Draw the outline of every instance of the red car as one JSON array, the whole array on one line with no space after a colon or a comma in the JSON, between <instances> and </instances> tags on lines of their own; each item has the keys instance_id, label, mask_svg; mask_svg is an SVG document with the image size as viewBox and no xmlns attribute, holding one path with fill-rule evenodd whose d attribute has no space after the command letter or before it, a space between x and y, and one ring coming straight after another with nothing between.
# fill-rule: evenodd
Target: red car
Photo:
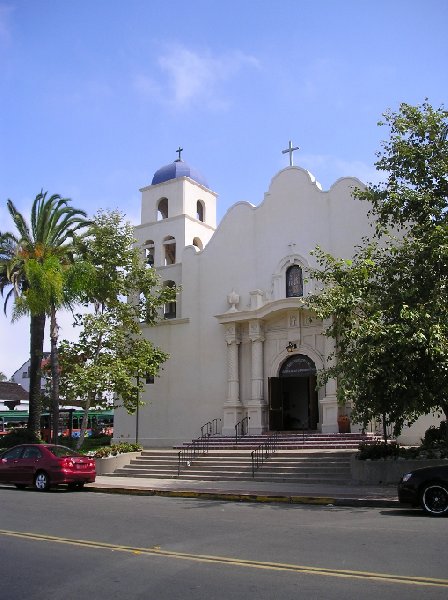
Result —
<instances>
[{"instance_id":1,"label":"red car","mask_svg":"<svg viewBox=\"0 0 448 600\"><path fill-rule=\"evenodd\" d=\"M94 482L96 474L95 469L95 460L89 457L84 456L64 446L48 444L22 444L9 449L0 454L0 483L11 483L21 490L27 486L34 486L37 491L47 491L52 485L67 484L71 489L82 488L87 483Z\"/></svg>"}]
</instances>

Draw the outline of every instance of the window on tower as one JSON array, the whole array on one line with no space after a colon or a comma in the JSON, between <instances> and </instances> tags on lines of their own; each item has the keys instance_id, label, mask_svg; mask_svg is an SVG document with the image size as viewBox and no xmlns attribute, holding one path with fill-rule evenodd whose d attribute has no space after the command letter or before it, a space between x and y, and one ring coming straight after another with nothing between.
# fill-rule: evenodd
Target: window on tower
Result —
<instances>
[{"instance_id":1,"label":"window on tower","mask_svg":"<svg viewBox=\"0 0 448 600\"><path fill-rule=\"evenodd\" d=\"M152 240L147 240L144 245L144 256L145 262L148 266L153 267L154 265L154 241Z\"/></svg>"},{"instance_id":2,"label":"window on tower","mask_svg":"<svg viewBox=\"0 0 448 600\"><path fill-rule=\"evenodd\" d=\"M168 199L164 197L159 200L157 207L157 219L158 221L169 218L168 217Z\"/></svg>"},{"instance_id":3,"label":"window on tower","mask_svg":"<svg viewBox=\"0 0 448 600\"><path fill-rule=\"evenodd\" d=\"M199 249L200 250L204 249L203 248L203 244L199 237L195 237L193 240L193 245Z\"/></svg>"},{"instance_id":4,"label":"window on tower","mask_svg":"<svg viewBox=\"0 0 448 600\"><path fill-rule=\"evenodd\" d=\"M176 312L177 314L176 306L176 302L174 301L172 302L166 303L164 306L164 318L167 319L171 319L176 318ZM175 288L175 282L173 281L165 281L163 285L167 287Z\"/></svg>"},{"instance_id":5,"label":"window on tower","mask_svg":"<svg viewBox=\"0 0 448 600\"><path fill-rule=\"evenodd\" d=\"M196 216L197 220L204 222L204 214L205 212L204 203L200 200L197 201Z\"/></svg>"},{"instance_id":6,"label":"window on tower","mask_svg":"<svg viewBox=\"0 0 448 600\"><path fill-rule=\"evenodd\" d=\"M164 265L167 266L176 263L176 242L174 236L168 236L163 240L164 252Z\"/></svg>"}]
</instances>

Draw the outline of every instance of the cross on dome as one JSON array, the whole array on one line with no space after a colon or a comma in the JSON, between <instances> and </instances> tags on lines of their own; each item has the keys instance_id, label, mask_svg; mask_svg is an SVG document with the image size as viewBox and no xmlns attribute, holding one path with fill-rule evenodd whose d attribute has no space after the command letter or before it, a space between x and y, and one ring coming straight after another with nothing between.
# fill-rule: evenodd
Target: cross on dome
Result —
<instances>
[{"instance_id":1,"label":"cross on dome","mask_svg":"<svg viewBox=\"0 0 448 600\"><path fill-rule=\"evenodd\" d=\"M178 153L178 159L176 159L176 161L180 161L182 160L181 158L181 154L183 150L184 149L179 146L177 150L176 149L176 153Z\"/></svg>"}]
</instances>

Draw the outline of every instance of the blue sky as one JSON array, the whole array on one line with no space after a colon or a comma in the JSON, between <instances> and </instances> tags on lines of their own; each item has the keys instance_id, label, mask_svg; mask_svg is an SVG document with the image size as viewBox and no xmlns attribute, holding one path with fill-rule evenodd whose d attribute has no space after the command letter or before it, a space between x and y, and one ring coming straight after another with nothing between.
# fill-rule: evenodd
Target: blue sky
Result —
<instances>
[{"instance_id":1,"label":"blue sky","mask_svg":"<svg viewBox=\"0 0 448 600\"><path fill-rule=\"evenodd\" d=\"M444 0L230 0L222 2L203 0L0 0L0 231L12 229L5 206L8 197L26 214L34 197L42 189L72 198L73 204L93 214L98 208L119 208L136 224L139 217L140 188L150 183L154 171L175 159L178 145L184 148L183 158L206 176L211 188L219 194L218 218L236 201L246 200L259 205L274 173L289 164L282 152L290 139L300 147L294 162L310 170L326 190L340 176L353 175L364 181L376 181L375 154L388 131L376 126L386 108L397 109L400 102L419 104L427 97L435 107L447 102L447 42L448 2ZM0 370L9 375L28 358L28 323L24 320L12 326L0 315ZM60 336L71 337L67 318Z\"/></svg>"}]
</instances>

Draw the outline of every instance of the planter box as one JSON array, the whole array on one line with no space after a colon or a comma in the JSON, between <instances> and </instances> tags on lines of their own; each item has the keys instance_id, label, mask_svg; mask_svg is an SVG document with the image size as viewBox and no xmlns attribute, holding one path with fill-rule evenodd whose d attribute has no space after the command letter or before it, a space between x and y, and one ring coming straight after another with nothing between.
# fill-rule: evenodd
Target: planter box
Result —
<instances>
[{"instance_id":1,"label":"planter box","mask_svg":"<svg viewBox=\"0 0 448 600\"><path fill-rule=\"evenodd\" d=\"M95 459L96 467L96 473L98 476L108 474L113 474L116 469L121 468L129 464L131 460L141 455L141 452L130 452L118 455L105 458L99 458Z\"/></svg>"},{"instance_id":2,"label":"planter box","mask_svg":"<svg viewBox=\"0 0 448 600\"><path fill-rule=\"evenodd\" d=\"M373 485L398 484L403 474L416 469L429 466L448 465L448 459L424 459L420 460L414 459L410 460L404 459L359 460L353 455L351 458L351 475L352 483L359 484Z\"/></svg>"}]
</instances>

